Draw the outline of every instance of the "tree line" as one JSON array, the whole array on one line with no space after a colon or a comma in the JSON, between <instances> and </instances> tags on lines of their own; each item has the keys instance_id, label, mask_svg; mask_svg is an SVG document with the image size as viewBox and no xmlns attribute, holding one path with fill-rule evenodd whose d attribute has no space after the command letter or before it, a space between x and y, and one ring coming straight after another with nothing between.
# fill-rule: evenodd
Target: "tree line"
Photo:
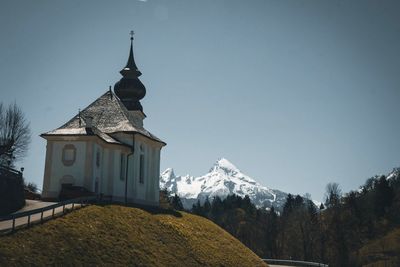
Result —
<instances>
[{"instance_id":1,"label":"tree line","mask_svg":"<svg viewBox=\"0 0 400 267\"><path fill-rule=\"evenodd\" d=\"M363 256L359 253L361 248L370 241L381 237L400 225L400 169L397 169L394 176L389 179L385 176L378 176L368 179L362 187L358 190L343 194L338 184L334 183L327 184L325 203L318 207L307 197L289 194L284 205L282 212L278 212L272 208L268 210L256 208L251 202L248 196L242 198L236 195L230 195L224 199L217 197L211 200L207 199L204 203L196 202L190 212L208 218L237 238L262 258L291 259L326 263L332 266L361 266L361 262L365 262ZM167 199L173 209L183 210L182 204L179 197L175 195ZM400 266L400 261L396 257L394 266Z\"/></svg>"}]
</instances>

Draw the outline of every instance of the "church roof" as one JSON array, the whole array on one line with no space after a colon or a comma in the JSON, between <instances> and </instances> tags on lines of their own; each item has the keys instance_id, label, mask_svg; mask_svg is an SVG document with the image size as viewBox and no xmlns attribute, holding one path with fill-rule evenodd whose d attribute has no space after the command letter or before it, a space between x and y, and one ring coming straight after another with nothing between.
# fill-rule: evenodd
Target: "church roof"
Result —
<instances>
[{"instance_id":1,"label":"church roof","mask_svg":"<svg viewBox=\"0 0 400 267\"><path fill-rule=\"evenodd\" d=\"M40 136L89 135L96 135L107 143L123 144L111 136L110 134L121 132L130 133L137 133L156 141L164 144L166 143L152 134L143 127L135 124L133 119L124 105L110 89L66 123L60 127L56 129L43 134ZM90 131L86 126L86 122L90 116L92 119L92 125L94 126Z\"/></svg>"}]
</instances>

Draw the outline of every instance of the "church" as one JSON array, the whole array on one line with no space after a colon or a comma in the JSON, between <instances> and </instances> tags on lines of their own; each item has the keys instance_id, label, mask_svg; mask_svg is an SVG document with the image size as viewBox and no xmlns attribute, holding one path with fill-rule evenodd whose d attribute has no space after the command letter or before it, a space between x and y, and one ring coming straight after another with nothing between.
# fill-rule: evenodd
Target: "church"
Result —
<instances>
[{"instance_id":1,"label":"church","mask_svg":"<svg viewBox=\"0 0 400 267\"><path fill-rule=\"evenodd\" d=\"M142 122L146 117L140 101L146 95L146 88L139 79L142 73L138 69L135 63L133 52L133 32L131 32L131 45L127 64L120 72L122 77L114 86L114 93L111 88L62 126L54 130L41 134L47 142L42 195L42 199L57 199L63 186L76 186L81 187L100 196L110 197L113 201L135 203L158 206L159 199L160 151L167 144L145 129Z\"/></svg>"}]
</instances>

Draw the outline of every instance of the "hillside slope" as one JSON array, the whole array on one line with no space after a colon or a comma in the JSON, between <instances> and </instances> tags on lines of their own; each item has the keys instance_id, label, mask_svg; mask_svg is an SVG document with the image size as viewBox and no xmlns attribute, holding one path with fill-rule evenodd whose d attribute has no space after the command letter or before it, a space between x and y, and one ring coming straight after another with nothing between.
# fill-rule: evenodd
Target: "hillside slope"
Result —
<instances>
[{"instance_id":1,"label":"hillside slope","mask_svg":"<svg viewBox=\"0 0 400 267\"><path fill-rule=\"evenodd\" d=\"M383 266L388 267L392 267L400 266L400 228L396 228L398 229L393 230L384 236L378 239L372 240L365 245L356 253L358 262L359 265L370 267L378 267Z\"/></svg>"},{"instance_id":2,"label":"hillside slope","mask_svg":"<svg viewBox=\"0 0 400 267\"><path fill-rule=\"evenodd\" d=\"M91 206L71 213L65 216L31 228L20 231L12 235L0 237L0 266L24 265L66 265L71 266L94 265L168 266L266 266L254 253L225 231L207 219L197 216L182 212L173 214L153 213L137 208L131 208L114 205L107 206Z\"/></svg>"}]
</instances>

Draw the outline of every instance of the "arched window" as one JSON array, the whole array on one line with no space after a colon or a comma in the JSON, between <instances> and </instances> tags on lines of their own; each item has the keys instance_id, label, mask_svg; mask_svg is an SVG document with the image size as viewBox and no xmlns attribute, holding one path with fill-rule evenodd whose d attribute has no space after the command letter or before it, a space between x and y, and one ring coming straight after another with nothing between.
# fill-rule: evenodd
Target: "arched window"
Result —
<instances>
[{"instance_id":1,"label":"arched window","mask_svg":"<svg viewBox=\"0 0 400 267\"><path fill-rule=\"evenodd\" d=\"M100 167L100 152L101 151L97 150L96 157L96 166L99 167Z\"/></svg>"},{"instance_id":2,"label":"arched window","mask_svg":"<svg viewBox=\"0 0 400 267\"><path fill-rule=\"evenodd\" d=\"M145 164L144 159L144 149L143 145L140 145L140 153L139 166L140 164L139 169L139 183L144 184L144 162Z\"/></svg>"},{"instance_id":3,"label":"arched window","mask_svg":"<svg viewBox=\"0 0 400 267\"><path fill-rule=\"evenodd\" d=\"M126 165L125 156L122 152L120 155L120 180L125 180L126 169Z\"/></svg>"}]
</instances>

